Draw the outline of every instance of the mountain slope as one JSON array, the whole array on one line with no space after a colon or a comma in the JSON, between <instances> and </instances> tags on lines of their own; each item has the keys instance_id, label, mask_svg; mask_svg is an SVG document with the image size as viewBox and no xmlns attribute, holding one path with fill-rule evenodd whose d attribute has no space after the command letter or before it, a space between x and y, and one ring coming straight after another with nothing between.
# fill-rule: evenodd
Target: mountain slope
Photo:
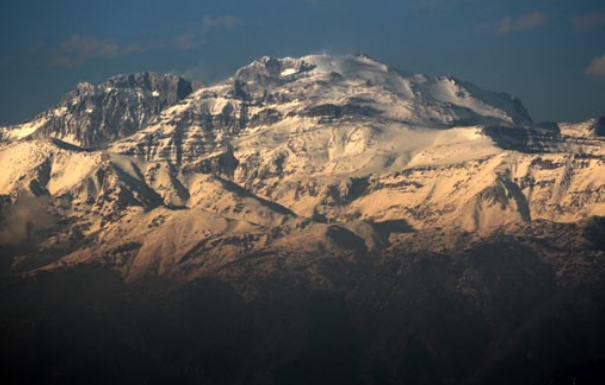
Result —
<instances>
[{"instance_id":1,"label":"mountain slope","mask_svg":"<svg viewBox=\"0 0 605 385\"><path fill-rule=\"evenodd\" d=\"M491 233L503 225L540 220L572 222L605 215L605 154L597 120L581 125L534 124L517 97L491 92L452 77L432 77L402 73L363 55L336 57L322 55L280 59L264 57L238 70L232 77L220 83L194 90L191 84L175 76L146 73L113 77L100 86L80 85L55 108L20 126L1 129L0 161L8 166L0 177L0 191L7 211L24 195L36 196L61 226L39 244L56 257L31 264L49 268L106 259L129 276L150 273L194 276L207 251L224 243L215 238L232 239L228 257L214 259L217 264L250 251L274 252L283 246L304 248L306 236L337 249L353 241L356 251L384 247L400 237L399 224L408 232L444 227ZM121 263L105 256L122 248L129 249ZM187 227L205 229L191 232Z\"/></svg>"},{"instance_id":2,"label":"mountain slope","mask_svg":"<svg viewBox=\"0 0 605 385\"><path fill-rule=\"evenodd\" d=\"M219 84L198 87L175 76L146 73L114 77L99 86L81 84L56 106L23 124L0 129L0 371L2 383L52 383L369 384L526 384L603 382L605 301L605 152L602 118L580 123L534 123L520 101L511 95L491 92L452 77L431 77L400 72L361 54L339 57L321 55L280 59L261 57Z\"/></svg>"}]
</instances>

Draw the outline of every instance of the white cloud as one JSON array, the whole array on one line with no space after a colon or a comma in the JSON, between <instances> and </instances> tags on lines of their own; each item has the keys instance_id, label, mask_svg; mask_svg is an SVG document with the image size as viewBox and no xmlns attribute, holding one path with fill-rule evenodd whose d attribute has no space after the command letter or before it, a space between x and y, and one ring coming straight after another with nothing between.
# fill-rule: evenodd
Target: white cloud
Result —
<instances>
[{"instance_id":1,"label":"white cloud","mask_svg":"<svg viewBox=\"0 0 605 385\"><path fill-rule=\"evenodd\" d=\"M110 59L131 53L147 51L149 48L139 43L135 43L122 47L115 43L107 39L100 39L96 37L76 34L65 40L55 47L48 47L47 51L50 55L52 64L59 67L79 67L90 61L97 59ZM42 45L35 49L37 50L41 49Z\"/></svg>"},{"instance_id":2,"label":"white cloud","mask_svg":"<svg viewBox=\"0 0 605 385\"><path fill-rule=\"evenodd\" d=\"M191 33L177 36L174 41L178 48L185 51L194 49L200 46L207 44L206 39L196 34Z\"/></svg>"},{"instance_id":3,"label":"white cloud","mask_svg":"<svg viewBox=\"0 0 605 385\"><path fill-rule=\"evenodd\" d=\"M178 49L186 51L194 49L207 44L208 41L206 37L209 31L216 29L231 29L244 23L243 21L232 15L227 14L227 15L218 16L206 15L202 20L200 25L195 29L191 28L185 33L174 38L173 43Z\"/></svg>"},{"instance_id":4,"label":"white cloud","mask_svg":"<svg viewBox=\"0 0 605 385\"><path fill-rule=\"evenodd\" d=\"M548 15L542 12L537 11L535 12L523 15L516 19L511 18L507 17L501 20L496 29L497 33L502 34L507 34L512 32L523 31L529 31L534 29L544 24L548 21Z\"/></svg>"},{"instance_id":5,"label":"white cloud","mask_svg":"<svg viewBox=\"0 0 605 385\"><path fill-rule=\"evenodd\" d=\"M585 73L594 78L594 79L598 79L605 80L605 55L594 58L589 66L585 69Z\"/></svg>"},{"instance_id":6,"label":"white cloud","mask_svg":"<svg viewBox=\"0 0 605 385\"><path fill-rule=\"evenodd\" d=\"M570 19L576 29L584 31L593 30L602 26L605 25L605 12L595 11L585 13L571 16Z\"/></svg>"},{"instance_id":7,"label":"white cloud","mask_svg":"<svg viewBox=\"0 0 605 385\"><path fill-rule=\"evenodd\" d=\"M226 29L230 29L242 23L239 19L232 15L226 15L215 17L211 15L207 15L203 17L201 28L204 33L212 29L220 29L218 28Z\"/></svg>"}]
</instances>

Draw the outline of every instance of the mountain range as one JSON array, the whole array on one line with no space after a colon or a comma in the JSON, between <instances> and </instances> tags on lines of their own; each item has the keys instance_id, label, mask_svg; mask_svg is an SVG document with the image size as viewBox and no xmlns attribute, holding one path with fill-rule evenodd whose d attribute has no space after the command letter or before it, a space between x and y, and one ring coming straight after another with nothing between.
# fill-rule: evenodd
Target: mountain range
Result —
<instances>
[{"instance_id":1,"label":"mountain range","mask_svg":"<svg viewBox=\"0 0 605 385\"><path fill-rule=\"evenodd\" d=\"M364 55L316 55L297 58L260 58L219 83L208 85L154 72L116 76L99 85L80 83L55 106L19 125L0 128L0 272L4 282L0 302L10 315L0 329L9 341L3 355L33 364L59 351L64 358L29 374L14 368L6 372L29 383L58 373L59 383L90 381L88 367L106 381L207 383L423 383L442 384L569 383L569 376L599 377L580 364L605 361L604 309L605 289L605 117L578 123L535 123L517 96L489 91L451 76L429 76L399 71ZM101 334L86 354L70 328L81 317ZM119 351L129 351L124 369L114 362ZM173 334L180 349L156 334ZM160 320L141 320L150 313Z\"/></svg>"}]
</instances>

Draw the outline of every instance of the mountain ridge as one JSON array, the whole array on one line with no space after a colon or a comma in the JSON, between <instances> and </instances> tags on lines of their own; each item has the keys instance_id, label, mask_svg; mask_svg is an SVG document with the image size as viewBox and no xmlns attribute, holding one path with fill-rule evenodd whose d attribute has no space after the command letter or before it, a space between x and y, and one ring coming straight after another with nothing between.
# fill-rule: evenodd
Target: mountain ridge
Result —
<instances>
[{"instance_id":1,"label":"mountain ridge","mask_svg":"<svg viewBox=\"0 0 605 385\"><path fill-rule=\"evenodd\" d=\"M171 75L146 74L117 76L100 85L81 84L57 106L20 126L0 129L0 347L2 383L159 383L274 384L325 383L378 384L425 383L446 385L511 384L603 383L605 300L605 152L602 117L579 123L535 123L516 97L484 90L455 78L406 74L363 55L336 57L317 55L300 58L260 58L220 83L199 87Z\"/></svg>"},{"instance_id":2,"label":"mountain ridge","mask_svg":"<svg viewBox=\"0 0 605 385\"><path fill-rule=\"evenodd\" d=\"M240 239L220 253L229 259L246 250L271 250L274 244L301 242L296 230L310 226L330 243L341 236L364 245L361 250L392 243L406 234L376 231L379 223L403 223L415 232L445 227L490 232L513 223L539 220L574 222L605 215L605 186L600 176L605 166L599 119L577 125L535 124L517 97L491 92L449 76L430 77L399 72L365 55L341 56L313 55L300 58L275 59L265 56L242 68L223 82L195 89L192 84L176 76L147 73L115 76L98 86L80 84L56 107L21 126L1 129L0 162L8 166L0 179L0 193L10 197L8 207L23 194L49 200L47 209L63 223L71 223L46 240L42 248L65 244L68 251L53 266L94 260L115 249L114 244L142 244L129 252L133 260L122 267L135 276L158 264L168 263L158 250L173 249L174 263L200 253L200 241L222 244L212 238ZM202 234L179 230L178 220L206 229L198 214L210 221L226 221L222 231ZM175 232L183 235L178 242L161 234ZM80 238L90 241L78 251Z\"/></svg>"}]
</instances>

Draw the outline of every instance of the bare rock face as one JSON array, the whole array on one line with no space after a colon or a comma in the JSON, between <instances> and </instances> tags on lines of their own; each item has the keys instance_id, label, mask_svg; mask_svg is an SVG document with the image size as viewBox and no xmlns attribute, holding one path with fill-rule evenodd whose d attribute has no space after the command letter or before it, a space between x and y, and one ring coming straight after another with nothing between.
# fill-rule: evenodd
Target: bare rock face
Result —
<instances>
[{"instance_id":1,"label":"bare rock face","mask_svg":"<svg viewBox=\"0 0 605 385\"><path fill-rule=\"evenodd\" d=\"M593 128L594 133L599 137L605 137L605 117L601 117L597 119L596 118Z\"/></svg>"},{"instance_id":2,"label":"bare rock face","mask_svg":"<svg viewBox=\"0 0 605 385\"><path fill-rule=\"evenodd\" d=\"M118 139L126 137L140 130L156 119L164 109L177 103L192 93L192 84L176 76L145 72L137 74L116 76L97 86L87 83L82 83L63 97L62 101L53 109L34 118L32 122L39 122L34 137L41 138L51 136L87 148L101 148Z\"/></svg>"}]
</instances>

